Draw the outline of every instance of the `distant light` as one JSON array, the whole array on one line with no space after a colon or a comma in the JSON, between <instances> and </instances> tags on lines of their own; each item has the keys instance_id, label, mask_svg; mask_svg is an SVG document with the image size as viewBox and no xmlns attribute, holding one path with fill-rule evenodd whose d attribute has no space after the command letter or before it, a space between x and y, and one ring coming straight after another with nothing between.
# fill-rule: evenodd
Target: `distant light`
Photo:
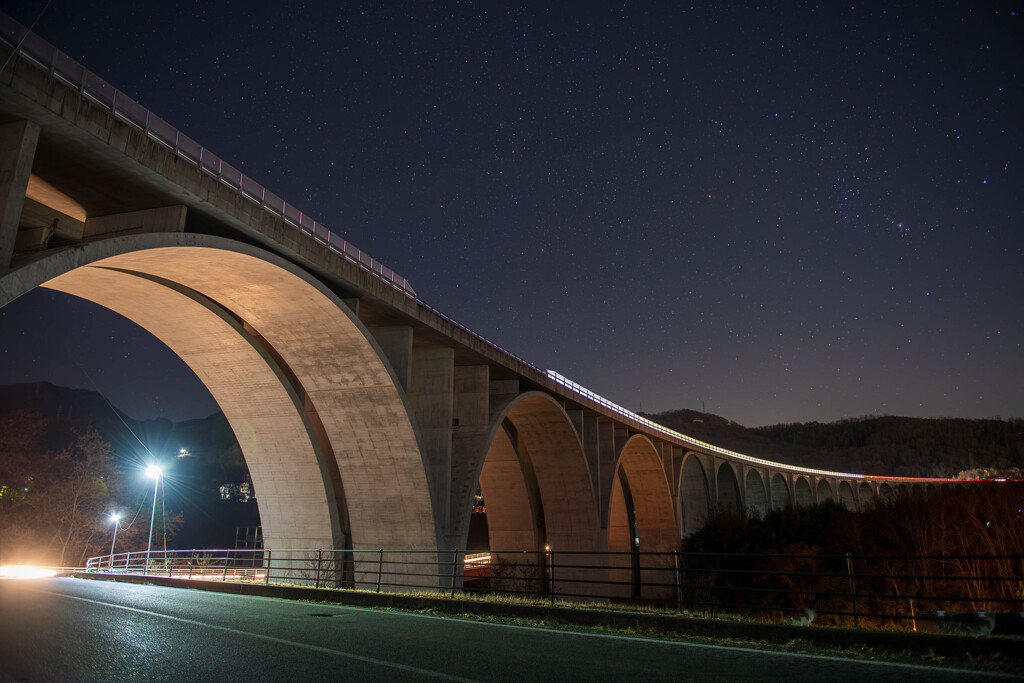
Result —
<instances>
[{"instance_id":1,"label":"distant light","mask_svg":"<svg viewBox=\"0 0 1024 683\"><path fill-rule=\"evenodd\" d=\"M154 464L148 466L145 471L146 475L152 478L158 478L162 475L163 469L159 466Z\"/></svg>"},{"instance_id":2,"label":"distant light","mask_svg":"<svg viewBox=\"0 0 1024 683\"><path fill-rule=\"evenodd\" d=\"M0 579L23 579L46 578L55 576L59 573L55 570L27 565L18 565L16 566L0 566Z\"/></svg>"},{"instance_id":3,"label":"distant light","mask_svg":"<svg viewBox=\"0 0 1024 683\"><path fill-rule=\"evenodd\" d=\"M178 453L176 457L180 458L184 457L188 457L192 455L191 454L188 449L184 448L180 448Z\"/></svg>"},{"instance_id":4,"label":"distant light","mask_svg":"<svg viewBox=\"0 0 1024 683\"><path fill-rule=\"evenodd\" d=\"M116 523L120 520L121 516L121 512L114 512L109 515L109 517L110 521Z\"/></svg>"}]
</instances>

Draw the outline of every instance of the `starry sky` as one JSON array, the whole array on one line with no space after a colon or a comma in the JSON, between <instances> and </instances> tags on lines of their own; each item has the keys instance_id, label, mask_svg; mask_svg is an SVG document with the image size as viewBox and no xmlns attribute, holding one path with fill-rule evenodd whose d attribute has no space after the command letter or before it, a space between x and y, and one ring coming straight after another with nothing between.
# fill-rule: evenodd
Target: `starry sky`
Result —
<instances>
[{"instance_id":1,"label":"starry sky","mask_svg":"<svg viewBox=\"0 0 1024 683\"><path fill-rule=\"evenodd\" d=\"M748 426L882 414L965 417L1024 416L1024 2L589 2L581 3L407 2L361 3L141 2L51 0L35 31L180 130L410 280L422 299L537 366L555 369L627 408L648 412L702 407ZM134 417L199 417L217 409L196 379L156 341L104 311L60 295L37 291L0 310L0 383L40 380L101 390ZM27 26L43 10L44 0L14 0L4 10Z\"/></svg>"}]
</instances>

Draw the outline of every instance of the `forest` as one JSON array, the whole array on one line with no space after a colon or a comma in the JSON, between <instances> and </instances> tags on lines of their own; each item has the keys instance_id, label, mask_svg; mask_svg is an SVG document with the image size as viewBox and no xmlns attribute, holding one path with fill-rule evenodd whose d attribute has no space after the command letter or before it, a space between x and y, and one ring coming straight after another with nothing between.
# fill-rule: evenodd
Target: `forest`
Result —
<instances>
[{"instance_id":1,"label":"forest","mask_svg":"<svg viewBox=\"0 0 1024 683\"><path fill-rule=\"evenodd\" d=\"M88 557L109 553L114 529L109 513L116 511L122 515L116 541L118 552L146 549L155 482L142 473L148 463L160 460L168 471L161 483L154 521L153 548L193 547L233 547L236 527L260 524L256 503L220 500L219 488L222 484L249 481L248 470L223 414L183 423L133 420L108 404L98 393L40 384L0 387L0 524L0 564L25 563L52 565L80 565ZM190 457L178 457L183 447Z\"/></svg>"},{"instance_id":2,"label":"forest","mask_svg":"<svg viewBox=\"0 0 1024 683\"><path fill-rule=\"evenodd\" d=\"M762 519L731 511L719 511L709 516L704 528L683 540L683 582L688 585L684 602L707 609L740 610L757 614L770 612L817 616L817 623L850 624L855 610L860 615L859 624L917 630L922 624L914 616L950 612L1022 613L1024 600L1020 578L1024 573L1024 482L982 482L960 487L942 487L927 497L904 494L858 513L831 501L810 507L788 507L768 512ZM852 603L852 594L859 593L859 604Z\"/></svg>"},{"instance_id":3,"label":"forest","mask_svg":"<svg viewBox=\"0 0 1024 683\"><path fill-rule=\"evenodd\" d=\"M59 566L81 566L89 556L109 551L113 533L112 511L121 512L123 519L118 538L122 547L144 548L149 528L151 506L147 506L153 488L130 486L108 443L93 428L71 435L64 446L54 449L46 447L54 425L36 412L17 410L0 416L0 491L0 564L35 564ZM181 525L181 513L164 514L164 506L158 506L154 526L158 530L158 539L173 535Z\"/></svg>"}]
</instances>

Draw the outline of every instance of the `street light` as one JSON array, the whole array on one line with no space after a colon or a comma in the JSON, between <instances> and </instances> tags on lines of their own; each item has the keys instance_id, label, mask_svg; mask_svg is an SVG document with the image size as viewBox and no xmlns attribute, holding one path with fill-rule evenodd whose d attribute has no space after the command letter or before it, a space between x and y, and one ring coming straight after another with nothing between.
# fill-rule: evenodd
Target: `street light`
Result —
<instances>
[{"instance_id":1,"label":"street light","mask_svg":"<svg viewBox=\"0 0 1024 683\"><path fill-rule=\"evenodd\" d=\"M121 516L121 512L112 512L109 517L110 521L113 522L114 528L110 554L110 570L112 573L113 566L116 537L119 526L119 521Z\"/></svg>"},{"instance_id":2,"label":"street light","mask_svg":"<svg viewBox=\"0 0 1024 683\"><path fill-rule=\"evenodd\" d=\"M155 508L157 493L162 473L162 468L156 464L152 464L146 468L146 475L155 479L154 491L148 544L147 544L146 567L146 573L149 574L151 548L153 531L155 516Z\"/></svg>"}]
</instances>

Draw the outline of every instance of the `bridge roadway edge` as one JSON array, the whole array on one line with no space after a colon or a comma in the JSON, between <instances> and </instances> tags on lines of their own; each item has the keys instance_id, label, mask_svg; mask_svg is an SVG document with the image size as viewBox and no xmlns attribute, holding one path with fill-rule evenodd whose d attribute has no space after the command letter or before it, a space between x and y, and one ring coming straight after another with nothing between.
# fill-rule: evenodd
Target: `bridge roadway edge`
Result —
<instances>
[{"instance_id":1,"label":"bridge roadway edge","mask_svg":"<svg viewBox=\"0 0 1024 683\"><path fill-rule=\"evenodd\" d=\"M430 611L450 616L485 617L530 619L557 626L588 628L592 627L629 630L633 636L646 637L644 631L686 638L740 641L728 643L737 647L761 643L777 646L797 642L824 648L865 648L890 655L905 653L924 656L951 657L988 657L1024 662L1024 649L1021 638L1002 636L973 637L969 636L759 623L688 617L676 615L556 606L516 604L449 598L335 590L331 589L179 579L158 576L116 575L75 572L69 575L75 578L218 592L238 595L335 604L346 606L393 609L405 611Z\"/></svg>"}]
</instances>

